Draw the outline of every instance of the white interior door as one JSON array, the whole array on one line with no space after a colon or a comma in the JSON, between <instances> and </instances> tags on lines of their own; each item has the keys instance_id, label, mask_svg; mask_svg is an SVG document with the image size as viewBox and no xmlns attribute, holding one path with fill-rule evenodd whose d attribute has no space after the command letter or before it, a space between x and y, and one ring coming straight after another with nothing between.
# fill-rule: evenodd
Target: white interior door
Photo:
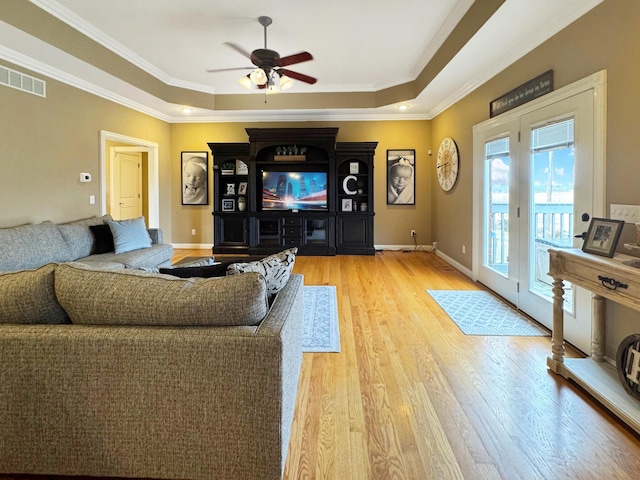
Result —
<instances>
[{"instance_id":1,"label":"white interior door","mask_svg":"<svg viewBox=\"0 0 640 480\"><path fill-rule=\"evenodd\" d=\"M474 249L473 270L475 278L547 327L552 329L552 309L551 280L548 276L548 248L580 248L583 242L573 236L586 230L591 216L602 216L604 200L604 119L604 77L596 90L590 78L511 112L474 127L474 198L478 199L474 213ZM565 339L584 351L590 352L591 322L591 305L589 292L567 286L565 300Z\"/></svg>"},{"instance_id":2,"label":"white interior door","mask_svg":"<svg viewBox=\"0 0 640 480\"><path fill-rule=\"evenodd\" d=\"M116 151L113 157L112 170L111 209L111 215L116 219L120 220L141 217L143 212L142 199L142 154L138 152L130 152Z\"/></svg>"}]
</instances>

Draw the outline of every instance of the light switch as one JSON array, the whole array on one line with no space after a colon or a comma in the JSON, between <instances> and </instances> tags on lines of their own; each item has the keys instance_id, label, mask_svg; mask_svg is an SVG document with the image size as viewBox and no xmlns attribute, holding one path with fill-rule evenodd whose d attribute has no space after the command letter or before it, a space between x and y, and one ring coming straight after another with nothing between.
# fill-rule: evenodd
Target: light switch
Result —
<instances>
[{"instance_id":1,"label":"light switch","mask_svg":"<svg viewBox=\"0 0 640 480\"><path fill-rule=\"evenodd\" d=\"M89 199L89 203L92 205L95 204L95 195L90 195Z\"/></svg>"}]
</instances>

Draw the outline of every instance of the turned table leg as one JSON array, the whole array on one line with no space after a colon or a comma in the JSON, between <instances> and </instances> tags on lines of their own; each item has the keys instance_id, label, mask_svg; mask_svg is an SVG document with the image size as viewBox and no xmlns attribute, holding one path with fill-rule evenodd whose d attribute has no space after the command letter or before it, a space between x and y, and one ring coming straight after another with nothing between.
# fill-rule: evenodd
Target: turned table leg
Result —
<instances>
[{"instance_id":1,"label":"turned table leg","mask_svg":"<svg viewBox=\"0 0 640 480\"><path fill-rule=\"evenodd\" d=\"M594 361L602 362L604 357L605 331L605 313L606 305L604 297L593 293L592 300L593 311L592 322L591 356Z\"/></svg>"},{"instance_id":2,"label":"turned table leg","mask_svg":"<svg viewBox=\"0 0 640 480\"><path fill-rule=\"evenodd\" d=\"M553 297L553 320L552 343L552 357L555 362L562 363L564 358L565 350L563 334L563 294L564 296L563 280L557 277L553 277L553 285L552 289Z\"/></svg>"}]
</instances>

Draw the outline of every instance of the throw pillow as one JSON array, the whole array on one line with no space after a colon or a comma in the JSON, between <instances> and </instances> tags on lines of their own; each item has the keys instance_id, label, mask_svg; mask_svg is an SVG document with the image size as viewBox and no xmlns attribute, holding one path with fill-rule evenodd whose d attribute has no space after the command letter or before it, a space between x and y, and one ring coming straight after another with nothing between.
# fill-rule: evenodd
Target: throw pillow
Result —
<instances>
[{"instance_id":1,"label":"throw pillow","mask_svg":"<svg viewBox=\"0 0 640 480\"><path fill-rule=\"evenodd\" d=\"M267 285L267 291L271 300L286 284L289 279L293 269L297 252L297 247L296 247L268 256L258 261L245 263L235 263L228 266L227 275L232 275L249 272L257 272L261 274L265 277Z\"/></svg>"},{"instance_id":2,"label":"throw pillow","mask_svg":"<svg viewBox=\"0 0 640 480\"><path fill-rule=\"evenodd\" d=\"M228 266L232 264L232 262L225 262L214 265L179 267L160 268L159 273L171 275L182 278L192 278L196 277L209 278L226 276Z\"/></svg>"},{"instance_id":3,"label":"throw pillow","mask_svg":"<svg viewBox=\"0 0 640 480\"><path fill-rule=\"evenodd\" d=\"M56 299L54 288L54 272L57 264L51 263L33 270L24 270L0 274L0 323L19 324L50 324L69 323L66 313Z\"/></svg>"},{"instance_id":4,"label":"throw pillow","mask_svg":"<svg viewBox=\"0 0 640 480\"><path fill-rule=\"evenodd\" d=\"M102 224L98 225L92 225L89 227L94 236L95 240L94 243L93 254L99 254L113 252L115 251L113 234L112 234L110 226L107 224Z\"/></svg>"},{"instance_id":5,"label":"throw pillow","mask_svg":"<svg viewBox=\"0 0 640 480\"><path fill-rule=\"evenodd\" d=\"M109 221L108 224L113 235L115 254L151 247L151 239L146 229L144 216L138 218L119 221Z\"/></svg>"}]
</instances>

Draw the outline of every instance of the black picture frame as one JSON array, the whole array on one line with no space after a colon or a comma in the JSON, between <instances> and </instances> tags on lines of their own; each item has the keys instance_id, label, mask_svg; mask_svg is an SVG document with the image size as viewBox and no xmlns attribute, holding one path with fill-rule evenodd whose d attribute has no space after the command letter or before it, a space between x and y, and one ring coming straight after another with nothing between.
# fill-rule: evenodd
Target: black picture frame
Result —
<instances>
[{"instance_id":1,"label":"black picture frame","mask_svg":"<svg viewBox=\"0 0 640 480\"><path fill-rule=\"evenodd\" d=\"M387 205L415 205L415 149L389 149L387 152Z\"/></svg>"},{"instance_id":2,"label":"black picture frame","mask_svg":"<svg viewBox=\"0 0 640 480\"><path fill-rule=\"evenodd\" d=\"M183 151L181 154L181 195L182 205L209 205L209 167L208 162L209 156L207 151Z\"/></svg>"},{"instance_id":3,"label":"black picture frame","mask_svg":"<svg viewBox=\"0 0 640 480\"><path fill-rule=\"evenodd\" d=\"M615 220L603 218L596 218L592 218L583 244L582 251L606 257L613 257L625 222L621 220Z\"/></svg>"}]
</instances>

